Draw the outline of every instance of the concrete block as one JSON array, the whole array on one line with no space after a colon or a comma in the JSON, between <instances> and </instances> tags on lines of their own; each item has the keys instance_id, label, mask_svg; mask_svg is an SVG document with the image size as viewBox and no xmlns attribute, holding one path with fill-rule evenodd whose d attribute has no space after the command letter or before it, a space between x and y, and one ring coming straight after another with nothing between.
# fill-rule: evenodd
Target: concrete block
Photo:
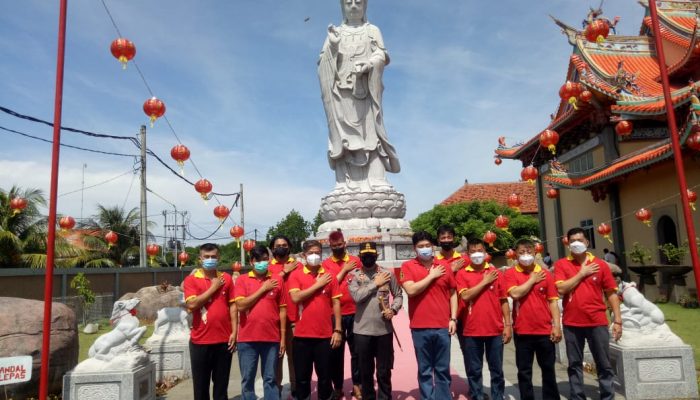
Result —
<instances>
[{"instance_id":1,"label":"concrete block","mask_svg":"<svg viewBox=\"0 0 700 400\"><path fill-rule=\"evenodd\" d=\"M155 366L152 362L144 366L140 366L132 371L104 371L93 373L78 373L70 372L64 375L63 394L63 400L155 400Z\"/></svg>"},{"instance_id":2,"label":"concrete block","mask_svg":"<svg viewBox=\"0 0 700 400\"><path fill-rule=\"evenodd\" d=\"M184 379L191 377L191 364L190 360L189 343L171 343L161 344L157 346L146 346L149 350L149 359L155 365L156 373L156 381L160 382L173 377Z\"/></svg>"}]
</instances>

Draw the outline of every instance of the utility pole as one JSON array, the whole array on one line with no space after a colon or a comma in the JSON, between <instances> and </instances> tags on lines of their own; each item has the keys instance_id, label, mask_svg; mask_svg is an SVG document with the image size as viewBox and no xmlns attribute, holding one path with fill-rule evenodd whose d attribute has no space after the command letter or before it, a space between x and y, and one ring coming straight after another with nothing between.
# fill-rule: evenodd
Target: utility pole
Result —
<instances>
[{"instance_id":1,"label":"utility pole","mask_svg":"<svg viewBox=\"0 0 700 400\"><path fill-rule=\"evenodd\" d=\"M140 182L141 186L140 201L140 229L139 252L139 264L141 268L146 268L147 264L146 263L147 257L146 253L147 231L147 215L146 172L146 126L142 125L140 128L141 162L141 176Z\"/></svg>"},{"instance_id":2,"label":"utility pole","mask_svg":"<svg viewBox=\"0 0 700 400\"><path fill-rule=\"evenodd\" d=\"M81 191L81 201L80 218L81 224L83 221L83 214L84 198L85 170L87 166L86 162L85 164L84 162L82 170Z\"/></svg>"},{"instance_id":3,"label":"utility pole","mask_svg":"<svg viewBox=\"0 0 700 400\"><path fill-rule=\"evenodd\" d=\"M164 217L164 223L163 227L164 231L163 238L163 245L161 251L161 255L165 261L165 255L167 247L167 241L168 237L167 232L168 226L167 215L167 211L163 211L162 213Z\"/></svg>"},{"instance_id":4,"label":"utility pole","mask_svg":"<svg viewBox=\"0 0 700 400\"><path fill-rule=\"evenodd\" d=\"M243 185L241 182L240 187L240 192L239 196L240 204L240 216L241 226L243 229L244 234L245 232L244 213L243 192ZM243 246L240 246L241 264L243 266L245 266L245 252Z\"/></svg>"},{"instance_id":5,"label":"utility pole","mask_svg":"<svg viewBox=\"0 0 700 400\"><path fill-rule=\"evenodd\" d=\"M169 211L165 210L162 212L165 218L164 229L164 238L163 255L164 259L168 249L168 239L172 240L173 246L174 267L177 267L178 257L178 234L180 229L182 229L182 243L181 247L184 251L185 227L185 216L188 212L178 212L176 206L173 204L174 211ZM173 213L173 225L168 223L168 216ZM182 223L178 225L177 221L178 213L182 218ZM166 233L170 231L174 232L170 235Z\"/></svg>"}]
</instances>

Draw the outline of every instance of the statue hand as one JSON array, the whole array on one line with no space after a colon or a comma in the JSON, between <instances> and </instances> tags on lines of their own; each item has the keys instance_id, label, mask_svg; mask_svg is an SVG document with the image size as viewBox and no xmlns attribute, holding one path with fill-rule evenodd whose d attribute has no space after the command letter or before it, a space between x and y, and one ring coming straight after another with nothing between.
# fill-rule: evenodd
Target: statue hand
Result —
<instances>
[{"instance_id":1,"label":"statue hand","mask_svg":"<svg viewBox=\"0 0 700 400\"><path fill-rule=\"evenodd\" d=\"M357 61L355 64L355 72L358 74L363 74L369 72L371 65L371 64L365 61Z\"/></svg>"},{"instance_id":2,"label":"statue hand","mask_svg":"<svg viewBox=\"0 0 700 400\"><path fill-rule=\"evenodd\" d=\"M327 29L328 33L328 38L329 42L333 47L337 47L337 46L340 41L340 37L339 33L337 29L333 24L329 24Z\"/></svg>"}]
</instances>

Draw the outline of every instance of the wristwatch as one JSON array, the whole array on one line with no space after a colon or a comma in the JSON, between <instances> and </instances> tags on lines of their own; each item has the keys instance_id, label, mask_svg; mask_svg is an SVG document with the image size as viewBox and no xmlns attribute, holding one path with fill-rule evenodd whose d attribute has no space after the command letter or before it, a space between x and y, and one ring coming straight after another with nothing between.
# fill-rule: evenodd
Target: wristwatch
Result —
<instances>
[{"instance_id":1,"label":"wristwatch","mask_svg":"<svg viewBox=\"0 0 700 400\"><path fill-rule=\"evenodd\" d=\"M457 320L456 318L450 318L450 320L451 322L455 322L456 324Z\"/></svg>"}]
</instances>

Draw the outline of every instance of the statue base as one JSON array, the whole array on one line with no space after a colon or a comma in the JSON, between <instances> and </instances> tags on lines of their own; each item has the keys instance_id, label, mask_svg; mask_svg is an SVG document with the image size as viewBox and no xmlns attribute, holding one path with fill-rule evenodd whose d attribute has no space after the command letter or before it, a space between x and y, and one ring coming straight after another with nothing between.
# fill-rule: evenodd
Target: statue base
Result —
<instances>
[{"instance_id":1,"label":"statue base","mask_svg":"<svg viewBox=\"0 0 700 400\"><path fill-rule=\"evenodd\" d=\"M362 229L342 229L347 245L348 253L359 256L359 245L361 242L370 241L377 243L378 257L377 263L381 266L387 268L398 268L402 263L415 257L415 253L413 247L411 238L413 233L409 228L394 229L386 228L383 231ZM322 256L324 259L331 256L330 248L328 245L328 235L330 231L323 232L319 229L317 235L314 239L319 240L323 245L323 252ZM407 226L407 222L402 220Z\"/></svg>"},{"instance_id":2,"label":"statue base","mask_svg":"<svg viewBox=\"0 0 700 400\"><path fill-rule=\"evenodd\" d=\"M172 378L185 379L191 377L191 368L189 346L188 342L162 342L152 345L146 344L146 347L149 351L149 359L155 365L157 382L162 382Z\"/></svg>"},{"instance_id":3,"label":"statue base","mask_svg":"<svg viewBox=\"0 0 700 400\"><path fill-rule=\"evenodd\" d=\"M155 365L149 361L146 365L142 365L132 370L89 372L68 372L63 379L63 400L155 400Z\"/></svg>"}]
</instances>

